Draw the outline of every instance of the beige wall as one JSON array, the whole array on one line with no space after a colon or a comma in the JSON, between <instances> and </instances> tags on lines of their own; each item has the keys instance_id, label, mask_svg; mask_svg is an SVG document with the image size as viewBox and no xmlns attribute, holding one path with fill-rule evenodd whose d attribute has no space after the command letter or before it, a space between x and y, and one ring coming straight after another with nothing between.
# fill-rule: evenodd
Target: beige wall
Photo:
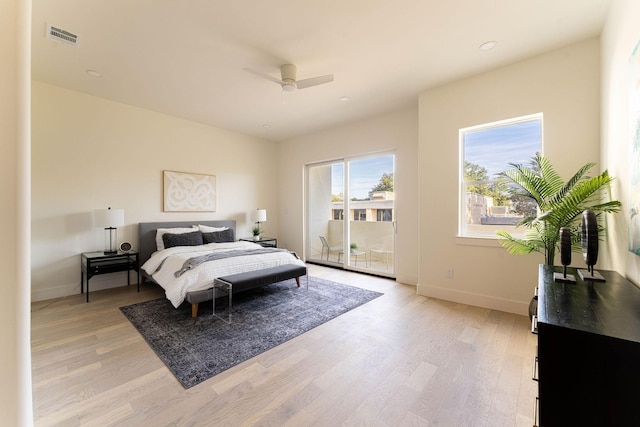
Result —
<instances>
[{"instance_id":1,"label":"beige wall","mask_svg":"<svg viewBox=\"0 0 640 427\"><path fill-rule=\"evenodd\" d=\"M458 168L459 162L458 129L466 127L540 112L544 113L544 153L566 179L587 161L599 162L599 40L593 39L428 91L420 94L420 155L420 282L418 290L420 294L524 314L537 280L537 264L544 262L541 255L511 256L494 241L457 238L458 212ZM447 278L447 269L453 269L453 278Z\"/></svg>"},{"instance_id":2,"label":"beige wall","mask_svg":"<svg viewBox=\"0 0 640 427\"><path fill-rule=\"evenodd\" d=\"M0 403L1 425L14 426L29 426L33 424L32 413L31 386L29 267L29 110L30 37L31 1L8 0L0 3L0 25L3 29L3 36L0 40L0 55L2 62L0 69L0 143L0 192L4 205L0 212L0 219L4 227L4 243L0 250L0 270L2 274L2 297L0 301L0 341L2 345L0 352Z\"/></svg>"},{"instance_id":3,"label":"beige wall","mask_svg":"<svg viewBox=\"0 0 640 427\"><path fill-rule=\"evenodd\" d=\"M409 108L402 111L368 119L363 121L279 143L278 147L279 183L279 223L287 225L280 228L281 239L293 249L301 253L306 246L304 240L303 204L304 190L303 181L305 165L323 161L395 149L396 160L395 189L396 217L398 225L396 244L396 278L400 283L414 284L418 282L419 247L418 238L418 171L417 153L418 129L416 108Z\"/></svg>"},{"instance_id":4,"label":"beige wall","mask_svg":"<svg viewBox=\"0 0 640 427\"><path fill-rule=\"evenodd\" d=\"M629 62L632 51L640 41L640 27L637 20L640 15L640 3L636 0L621 0L613 2L602 37L602 162L617 179L612 188L613 196L624 203L622 212L610 220L607 244L609 250L605 255L610 268L618 271L640 285L640 257L628 251L629 243L629 230L630 166L630 133L628 99L630 81Z\"/></svg>"},{"instance_id":5,"label":"beige wall","mask_svg":"<svg viewBox=\"0 0 640 427\"><path fill-rule=\"evenodd\" d=\"M104 249L104 233L92 225L93 209L111 207L125 209L125 226L118 229L118 241L129 241L137 248L137 222L153 221L233 219L237 221L239 237L251 235L250 211L262 206L271 212L264 226L266 235L278 236L276 151L275 143L83 94L38 82L33 82L32 205L32 291L34 301L80 292L80 252ZM218 211L214 213L162 213L162 170L167 170L217 175ZM124 285L124 273L111 274L92 278L92 289Z\"/></svg>"}]
</instances>

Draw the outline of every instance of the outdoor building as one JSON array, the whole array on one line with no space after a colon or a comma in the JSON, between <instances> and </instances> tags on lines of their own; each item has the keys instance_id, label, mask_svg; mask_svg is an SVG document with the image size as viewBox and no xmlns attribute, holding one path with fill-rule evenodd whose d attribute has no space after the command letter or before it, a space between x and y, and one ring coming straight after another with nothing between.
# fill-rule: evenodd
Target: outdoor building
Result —
<instances>
[{"instance_id":1,"label":"outdoor building","mask_svg":"<svg viewBox=\"0 0 640 427\"><path fill-rule=\"evenodd\" d=\"M349 220L354 221L382 221L391 222L395 220L395 216L393 207L394 203L394 193L387 191L371 192L369 200L353 200L349 202ZM334 220L343 220L344 216L343 201L332 202L331 218Z\"/></svg>"}]
</instances>

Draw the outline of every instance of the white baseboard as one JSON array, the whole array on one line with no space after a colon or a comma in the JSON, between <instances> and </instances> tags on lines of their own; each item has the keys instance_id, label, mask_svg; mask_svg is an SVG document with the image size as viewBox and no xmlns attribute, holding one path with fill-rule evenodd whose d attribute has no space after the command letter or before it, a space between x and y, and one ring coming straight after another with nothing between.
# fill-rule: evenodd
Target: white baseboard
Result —
<instances>
[{"instance_id":1,"label":"white baseboard","mask_svg":"<svg viewBox=\"0 0 640 427\"><path fill-rule=\"evenodd\" d=\"M41 301L69 296L72 295L80 294L80 284L78 283L40 289L32 290L31 295L31 302ZM92 292L127 285L126 278L123 278L122 273L112 273L102 276L94 276L90 282L90 292ZM136 280L134 276L135 272L131 272L131 285L136 286L135 282Z\"/></svg>"},{"instance_id":2,"label":"white baseboard","mask_svg":"<svg viewBox=\"0 0 640 427\"><path fill-rule=\"evenodd\" d=\"M515 314L528 316L529 302L521 302L492 297L443 288L419 284L416 292L420 295L449 301L474 306L496 310Z\"/></svg>"},{"instance_id":3,"label":"white baseboard","mask_svg":"<svg viewBox=\"0 0 640 427\"><path fill-rule=\"evenodd\" d=\"M397 275L396 278L396 282L406 285L415 286L417 286L418 282L417 278L409 276L405 276Z\"/></svg>"},{"instance_id":4,"label":"white baseboard","mask_svg":"<svg viewBox=\"0 0 640 427\"><path fill-rule=\"evenodd\" d=\"M50 288L42 289L32 290L31 297L32 302L38 301L42 301L66 296L80 293L80 284L69 284Z\"/></svg>"}]
</instances>

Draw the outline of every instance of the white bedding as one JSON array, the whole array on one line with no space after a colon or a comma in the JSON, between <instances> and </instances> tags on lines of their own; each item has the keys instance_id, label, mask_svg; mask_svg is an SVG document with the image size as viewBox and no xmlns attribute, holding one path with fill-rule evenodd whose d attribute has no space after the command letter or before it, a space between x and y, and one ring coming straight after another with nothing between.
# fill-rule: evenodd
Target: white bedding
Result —
<instances>
[{"instance_id":1,"label":"white bedding","mask_svg":"<svg viewBox=\"0 0 640 427\"><path fill-rule=\"evenodd\" d=\"M229 257L206 262L176 278L174 273L181 269L185 261L191 258L208 254L214 251L226 251L261 248L261 246L250 242L239 241L224 243L212 243L200 246L182 246L165 249L156 252L145 262L141 268L165 289L166 296L176 309L184 300L187 292L209 289L215 278L248 271L252 271L287 264L295 264L304 266L305 264L287 251L280 251L248 256Z\"/></svg>"}]
</instances>

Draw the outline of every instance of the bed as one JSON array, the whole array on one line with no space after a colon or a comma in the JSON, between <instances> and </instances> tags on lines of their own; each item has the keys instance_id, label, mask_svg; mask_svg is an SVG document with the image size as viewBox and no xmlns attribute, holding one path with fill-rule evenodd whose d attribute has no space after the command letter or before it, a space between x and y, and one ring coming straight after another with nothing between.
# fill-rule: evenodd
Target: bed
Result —
<instances>
[{"instance_id":1,"label":"bed","mask_svg":"<svg viewBox=\"0 0 640 427\"><path fill-rule=\"evenodd\" d=\"M219 221L191 221L139 223L139 253L141 269L144 279L158 283L165 291L166 296L175 308L186 301L192 305L192 314L197 313L198 303L213 299L213 281L221 277L251 271L267 270L273 267L288 265L306 266L295 254L283 249L264 248L253 242L235 241L236 223L232 219ZM200 240L199 233L204 237L201 245ZM164 249L165 242L168 246Z\"/></svg>"}]
</instances>

